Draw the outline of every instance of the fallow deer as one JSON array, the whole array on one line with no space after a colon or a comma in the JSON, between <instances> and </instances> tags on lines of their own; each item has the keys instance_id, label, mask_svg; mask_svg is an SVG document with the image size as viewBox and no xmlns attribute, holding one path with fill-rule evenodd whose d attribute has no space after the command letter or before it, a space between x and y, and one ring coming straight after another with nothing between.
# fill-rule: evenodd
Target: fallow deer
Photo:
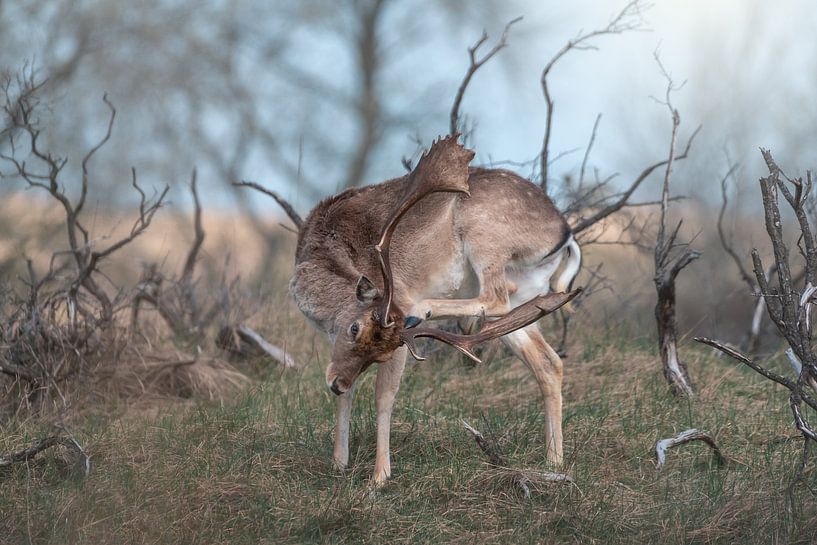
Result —
<instances>
[{"instance_id":1,"label":"fallow deer","mask_svg":"<svg viewBox=\"0 0 817 545\"><path fill-rule=\"evenodd\" d=\"M338 396L334 444L334 461L341 469L348 464L350 416L356 378L373 363L378 363L375 384L377 431L376 459L373 480L380 484L391 475L389 441L392 408L409 352L420 360L414 339L427 336L448 343L479 362L472 349L477 344L498 336L528 367L536 379L544 399L547 460L556 465L562 463L562 361L542 336L535 321L569 301L579 290L566 294L580 267L581 253L563 216L537 186L506 170L468 168L475 154L458 143L456 135L436 141L409 174L377 185L347 190L316 205L299 230L295 271L289 287L302 313L320 330L328 333L334 345L326 376L327 386ZM475 335L460 335L429 327L417 327L424 319L486 317L484 328ZM551 293L551 280L565 257L565 263L554 285L558 293Z\"/></svg>"}]
</instances>

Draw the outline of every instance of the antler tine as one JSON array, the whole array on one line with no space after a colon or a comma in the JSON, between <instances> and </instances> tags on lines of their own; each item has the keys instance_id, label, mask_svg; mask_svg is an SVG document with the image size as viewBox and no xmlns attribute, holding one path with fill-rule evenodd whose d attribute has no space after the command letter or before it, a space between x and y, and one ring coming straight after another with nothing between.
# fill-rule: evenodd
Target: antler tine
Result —
<instances>
[{"instance_id":1,"label":"antler tine","mask_svg":"<svg viewBox=\"0 0 817 545\"><path fill-rule=\"evenodd\" d=\"M431 147L420 159L416 167L409 175L406 191L400 202L388 218L381 233L380 242L375 246L384 280L384 291L379 313L380 324L384 327L390 327L395 324L389 320L389 315L393 297L393 281L389 251L393 233L402 217L409 209L426 196L435 192L459 192L469 194L468 175L468 165L475 155L473 151L467 149L457 142L459 133L435 140Z\"/></svg>"},{"instance_id":2,"label":"antler tine","mask_svg":"<svg viewBox=\"0 0 817 545\"><path fill-rule=\"evenodd\" d=\"M451 345L476 362L481 363L480 359L473 353L473 348L477 345L491 339L497 338L532 324L539 319L563 306L577 296L583 290L579 288L570 292L562 292L538 296L520 305L498 319L486 323L480 331L473 335L466 335L451 333L435 328L417 328L405 330L399 334L414 358L421 361L426 359L418 354L415 343L415 339L421 337L433 338Z\"/></svg>"}]
</instances>

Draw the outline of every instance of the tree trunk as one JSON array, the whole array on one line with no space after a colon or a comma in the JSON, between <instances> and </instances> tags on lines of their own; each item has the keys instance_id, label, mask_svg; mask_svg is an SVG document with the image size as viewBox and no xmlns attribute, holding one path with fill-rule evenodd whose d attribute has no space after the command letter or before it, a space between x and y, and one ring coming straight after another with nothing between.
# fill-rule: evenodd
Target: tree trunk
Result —
<instances>
[{"instance_id":1,"label":"tree trunk","mask_svg":"<svg viewBox=\"0 0 817 545\"><path fill-rule=\"evenodd\" d=\"M675 307L676 300L675 287L675 278L680 269L673 268L669 270L659 271L655 278L655 283L658 297L655 309L655 315L658 332L659 347L663 365L663 372L675 395L682 394L688 396L694 395L686 364L679 359L677 347L677 323Z\"/></svg>"}]
</instances>

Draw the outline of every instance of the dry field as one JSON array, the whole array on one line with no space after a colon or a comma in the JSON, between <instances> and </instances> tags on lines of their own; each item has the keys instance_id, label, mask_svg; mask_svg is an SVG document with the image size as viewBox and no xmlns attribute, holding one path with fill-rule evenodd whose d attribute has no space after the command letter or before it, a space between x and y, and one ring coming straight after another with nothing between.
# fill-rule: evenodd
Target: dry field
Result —
<instances>
[{"instance_id":1,"label":"dry field","mask_svg":"<svg viewBox=\"0 0 817 545\"><path fill-rule=\"evenodd\" d=\"M271 342L286 347L301 366L289 372L266 360L230 361L213 346L203 346L193 365L168 366L163 363L191 355L162 332L158 318L149 312L143 339L104 365L93 382L66 388L34 419L4 399L0 453L17 450L63 426L85 447L93 467L86 477L74 453L57 446L27 462L0 469L0 544L260 543L814 543L817 538L816 476L813 461L807 466L805 482L788 491L803 444L792 424L785 392L746 369L686 340L680 346L700 395L691 401L671 397L660 371L652 330L637 324L649 324L649 307L609 299L603 307L588 300L576 318L565 364L565 470L575 478L575 485L534 482L528 499L515 487L512 470L493 468L460 423L463 418L482 431L515 469L545 470L541 406L535 383L521 364L497 349L484 365L471 367L449 349L436 350L426 362L410 363L396 404L392 442L393 478L386 487L372 494L368 480L374 460L375 427L372 372L363 378L355 404L350 470L340 473L331 464L334 398L322 381L330 350L326 340L312 331L289 300L286 285L294 236L281 231L275 256L267 260L248 224L233 218L207 214L208 238L200 269L203 282L220 278L227 247L234 252L227 271L243 273L248 321ZM166 214L111 273L124 283L135 281L143 261L157 260L170 270L178 266L178 247L190 241L189 220ZM671 450L665 467L655 468L654 442L692 427L710 432L728 460L719 466L704 445L690 444ZM780 353L772 352L765 363L783 373L790 373ZM29 241L24 251L41 261L47 246ZM2 251L20 250L22 243L10 234ZM554 335L555 323L547 318L542 325ZM118 222L101 218L99 226Z\"/></svg>"}]
</instances>

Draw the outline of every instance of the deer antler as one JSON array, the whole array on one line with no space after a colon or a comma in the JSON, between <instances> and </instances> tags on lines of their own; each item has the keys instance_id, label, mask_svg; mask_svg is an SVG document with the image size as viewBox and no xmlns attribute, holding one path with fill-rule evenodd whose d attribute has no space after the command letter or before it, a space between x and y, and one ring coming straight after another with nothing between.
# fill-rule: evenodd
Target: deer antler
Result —
<instances>
[{"instance_id":1,"label":"deer antler","mask_svg":"<svg viewBox=\"0 0 817 545\"><path fill-rule=\"evenodd\" d=\"M476 362L481 363L480 359L473 353L473 348L477 345L488 340L497 338L524 327L534 322L559 308L574 298L581 292L581 288L568 292L562 292L538 296L520 305L498 319L486 323L478 333L471 335L464 335L451 333L435 328L421 328L407 329L400 332L401 339L408 348L414 358L421 361L426 359L418 354L414 340L419 337L427 337L437 339L454 347Z\"/></svg>"},{"instance_id":2,"label":"deer antler","mask_svg":"<svg viewBox=\"0 0 817 545\"><path fill-rule=\"evenodd\" d=\"M460 192L470 196L468 181L468 165L476 153L465 148L457 142L459 133L434 141L431 147L420 159L416 167L409 175L406 192L401 200L388 219L382 231L380 240L375 247L378 254L382 273L384 278L384 293L378 312L380 322L383 327L390 327L394 325L389 316L393 295L393 280L389 255L389 249L393 233L399 221L408 210L427 195L436 192Z\"/></svg>"}]
</instances>

